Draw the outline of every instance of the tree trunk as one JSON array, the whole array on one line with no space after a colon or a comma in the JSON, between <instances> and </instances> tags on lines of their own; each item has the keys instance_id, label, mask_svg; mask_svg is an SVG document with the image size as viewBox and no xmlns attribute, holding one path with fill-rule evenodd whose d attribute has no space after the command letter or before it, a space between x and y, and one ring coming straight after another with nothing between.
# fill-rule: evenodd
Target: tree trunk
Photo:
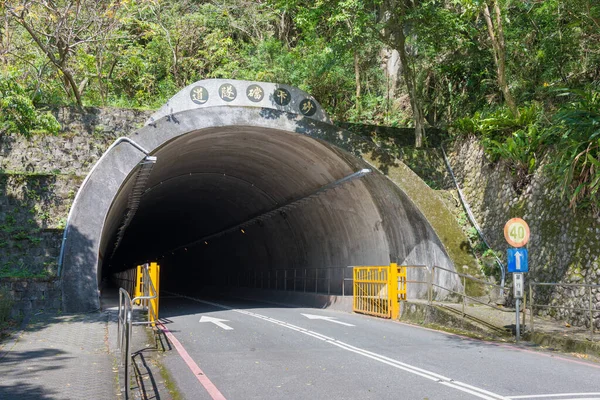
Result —
<instances>
[{"instance_id":1,"label":"tree trunk","mask_svg":"<svg viewBox=\"0 0 600 400\"><path fill-rule=\"evenodd\" d=\"M415 147L422 147L425 141L424 116L422 106L417 91L415 74L408 56L406 48L406 38L404 32L404 23L403 19L408 6L414 6L414 3L406 4L406 0L386 0L382 5L381 12L382 20L385 24L383 35L385 41L389 42L392 49L398 52L400 63L401 74L406 84L412 110L415 129Z\"/></svg>"},{"instance_id":2,"label":"tree trunk","mask_svg":"<svg viewBox=\"0 0 600 400\"><path fill-rule=\"evenodd\" d=\"M66 59L57 59L52 52L52 51L45 46L37 34L27 22L21 17L13 13L14 16L19 24L25 28L39 48L45 53L48 58L59 70L70 87L76 99L78 108L83 109L83 106L79 89L68 67L66 67Z\"/></svg>"},{"instance_id":3,"label":"tree trunk","mask_svg":"<svg viewBox=\"0 0 600 400\"><path fill-rule=\"evenodd\" d=\"M401 64L402 74L406 84L410 100L415 128L415 147L418 148L423 147L425 139L424 119L424 115L418 94L417 95L415 75L409 60L405 45L406 39L402 28L397 31L397 42L398 46L396 46L400 58Z\"/></svg>"},{"instance_id":4,"label":"tree trunk","mask_svg":"<svg viewBox=\"0 0 600 400\"><path fill-rule=\"evenodd\" d=\"M494 20L492 20L489 7L487 3L484 4L483 11L492 45L494 60L497 70L497 82L500 89L502 91L505 102L515 117L519 116L518 108L507 83L506 70L506 54L505 43L502 24L501 10L497 0L494 0Z\"/></svg>"},{"instance_id":5,"label":"tree trunk","mask_svg":"<svg viewBox=\"0 0 600 400\"><path fill-rule=\"evenodd\" d=\"M401 73L401 66L398 51L394 49L385 48L380 51L381 63L381 68L383 69L386 80L386 94L387 108L390 109L390 103L395 99L398 87L398 83Z\"/></svg>"},{"instance_id":6,"label":"tree trunk","mask_svg":"<svg viewBox=\"0 0 600 400\"><path fill-rule=\"evenodd\" d=\"M355 73L356 93L356 108L358 113L362 112L361 111L361 88L360 71L359 56L357 51L354 51L354 69Z\"/></svg>"}]
</instances>

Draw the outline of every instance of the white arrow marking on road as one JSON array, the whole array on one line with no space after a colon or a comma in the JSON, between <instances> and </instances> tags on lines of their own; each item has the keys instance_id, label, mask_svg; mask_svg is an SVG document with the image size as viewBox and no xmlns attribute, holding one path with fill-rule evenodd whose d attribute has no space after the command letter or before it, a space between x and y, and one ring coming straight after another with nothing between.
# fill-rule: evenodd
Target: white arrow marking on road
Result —
<instances>
[{"instance_id":1,"label":"white arrow marking on road","mask_svg":"<svg viewBox=\"0 0 600 400\"><path fill-rule=\"evenodd\" d=\"M518 251L516 251L515 254L516 266L516 270L521 270L521 258L525 256Z\"/></svg>"},{"instance_id":2,"label":"white arrow marking on road","mask_svg":"<svg viewBox=\"0 0 600 400\"><path fill-rule=\"evenodd\" d=\"M233 328L223 323L224 322L228 322L228 320L225 320L217 318L212 317L202 316L199 321L201 323L206 322L213 323L219 327L225 330L233 330Z\"/></svg>"},{"instance_id":3,"label":"white arrow marking on road","mask_svg":"<svg viewBox=\"0 0 600 400\"><path fill-rule=\"evenodd\" d=\"M316 315L308 314L300 314L312 320L315 319L319 319L324 320L342 325L349 326L356 326L351 324L335 320L335 318L333 317L329 317Z\"/></svg>"}]
</instances>

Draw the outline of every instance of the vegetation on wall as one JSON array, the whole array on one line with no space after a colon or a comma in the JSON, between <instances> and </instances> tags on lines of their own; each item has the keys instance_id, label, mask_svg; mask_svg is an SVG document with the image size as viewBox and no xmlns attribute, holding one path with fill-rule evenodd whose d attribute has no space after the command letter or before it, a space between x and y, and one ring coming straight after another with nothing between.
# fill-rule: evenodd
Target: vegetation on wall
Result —
<instances>
[{"instance_id":1,"label":"vegetation on wall","mask_svg":"<svg viewBox=\"0 0 600 400\"><path fill-rule=\"evenodd\" d=\"M274 81L293 85L314 94L334 120L390 126L406 125L414 127L417 147L428 145L425 126L449 130L452 135L480 135L491 160L506 159L514 166L516 190L522 188L544 157L553 160L550 166L573 207L590 207L598 211L598 193L600 182L600 144L598 107L600 94L600 5L595 0L261 0L156 0L92 1L0 0L0 130L29 134L35 131L57 131L55 120L40 110L46 105L103 106L157 108L182 87L202 78L223 78Z\"/></svg>"}]
</instances>

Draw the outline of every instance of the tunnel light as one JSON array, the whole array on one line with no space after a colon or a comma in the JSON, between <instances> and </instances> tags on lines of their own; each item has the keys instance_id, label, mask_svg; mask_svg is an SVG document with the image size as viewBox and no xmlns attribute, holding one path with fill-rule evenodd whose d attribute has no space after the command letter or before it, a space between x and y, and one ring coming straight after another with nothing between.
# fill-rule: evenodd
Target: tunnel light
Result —
<instances>
[{"instance_id":1,"label":"tunnel light","mask_svg":"<svg viewBox=\"0 0 600 400\"><path fill-rule=\"evenodd\" d=\"M208 242L207 241L203 242L206 244L204 245L208 245Z\"/></svg>"},{"instance_id":2,"label":"tunnel light","mask_svg":"<svg viewBox=\"0 0 600 400\"><path fill-rule=\"evenodd\" d=\"M241 233L244 234L245 234L245 230L244 229L240 229Z\"/></svg>"}]
</instances>

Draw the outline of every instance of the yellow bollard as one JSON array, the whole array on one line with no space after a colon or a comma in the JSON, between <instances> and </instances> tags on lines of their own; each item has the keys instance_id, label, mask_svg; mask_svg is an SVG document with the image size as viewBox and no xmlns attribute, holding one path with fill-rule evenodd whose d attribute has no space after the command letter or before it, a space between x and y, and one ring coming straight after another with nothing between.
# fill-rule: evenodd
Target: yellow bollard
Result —
<instances>
[{"instance_id":1,"label":"yellow bollard","mask_svg":"<svg viewBox=\"0 0 600 400\"><path fill-rule=\"evenodd\" d=\"M149 264L148 271L149 277L156 291L156 297L150 300L149 306L148 313L149 322L152 322L152 326L155 327L155 321L157 321L159 317L159 286L160 270L160 266L155 262Z\"/></svg>"},{"instance_id":2,"label":"yellow bollard","mask_svg":"<svg viewBox=\"0 0 600 400\"><path fill-rule=\"evenodd\" d=\"M143 296L143 272L142 267L143 266L139 265L137 267L137 271L135 281L135 286L133 298ZM139 305L141 301L137 300L137 305Z\"/></svg>"},{"instance_id":3,"label":"yellow bollard","mask_svg":"<svg viewBox=\"0 0 600 400\"><path fill-rule=\"evenodd\" d=\"M390 319L398 319L399 313L399 304L398 297L399 293L398 288L398 268L397 263L391 263L390 266L388 276L388 298L390 309Z\"/></svg>"}]
</instances>

